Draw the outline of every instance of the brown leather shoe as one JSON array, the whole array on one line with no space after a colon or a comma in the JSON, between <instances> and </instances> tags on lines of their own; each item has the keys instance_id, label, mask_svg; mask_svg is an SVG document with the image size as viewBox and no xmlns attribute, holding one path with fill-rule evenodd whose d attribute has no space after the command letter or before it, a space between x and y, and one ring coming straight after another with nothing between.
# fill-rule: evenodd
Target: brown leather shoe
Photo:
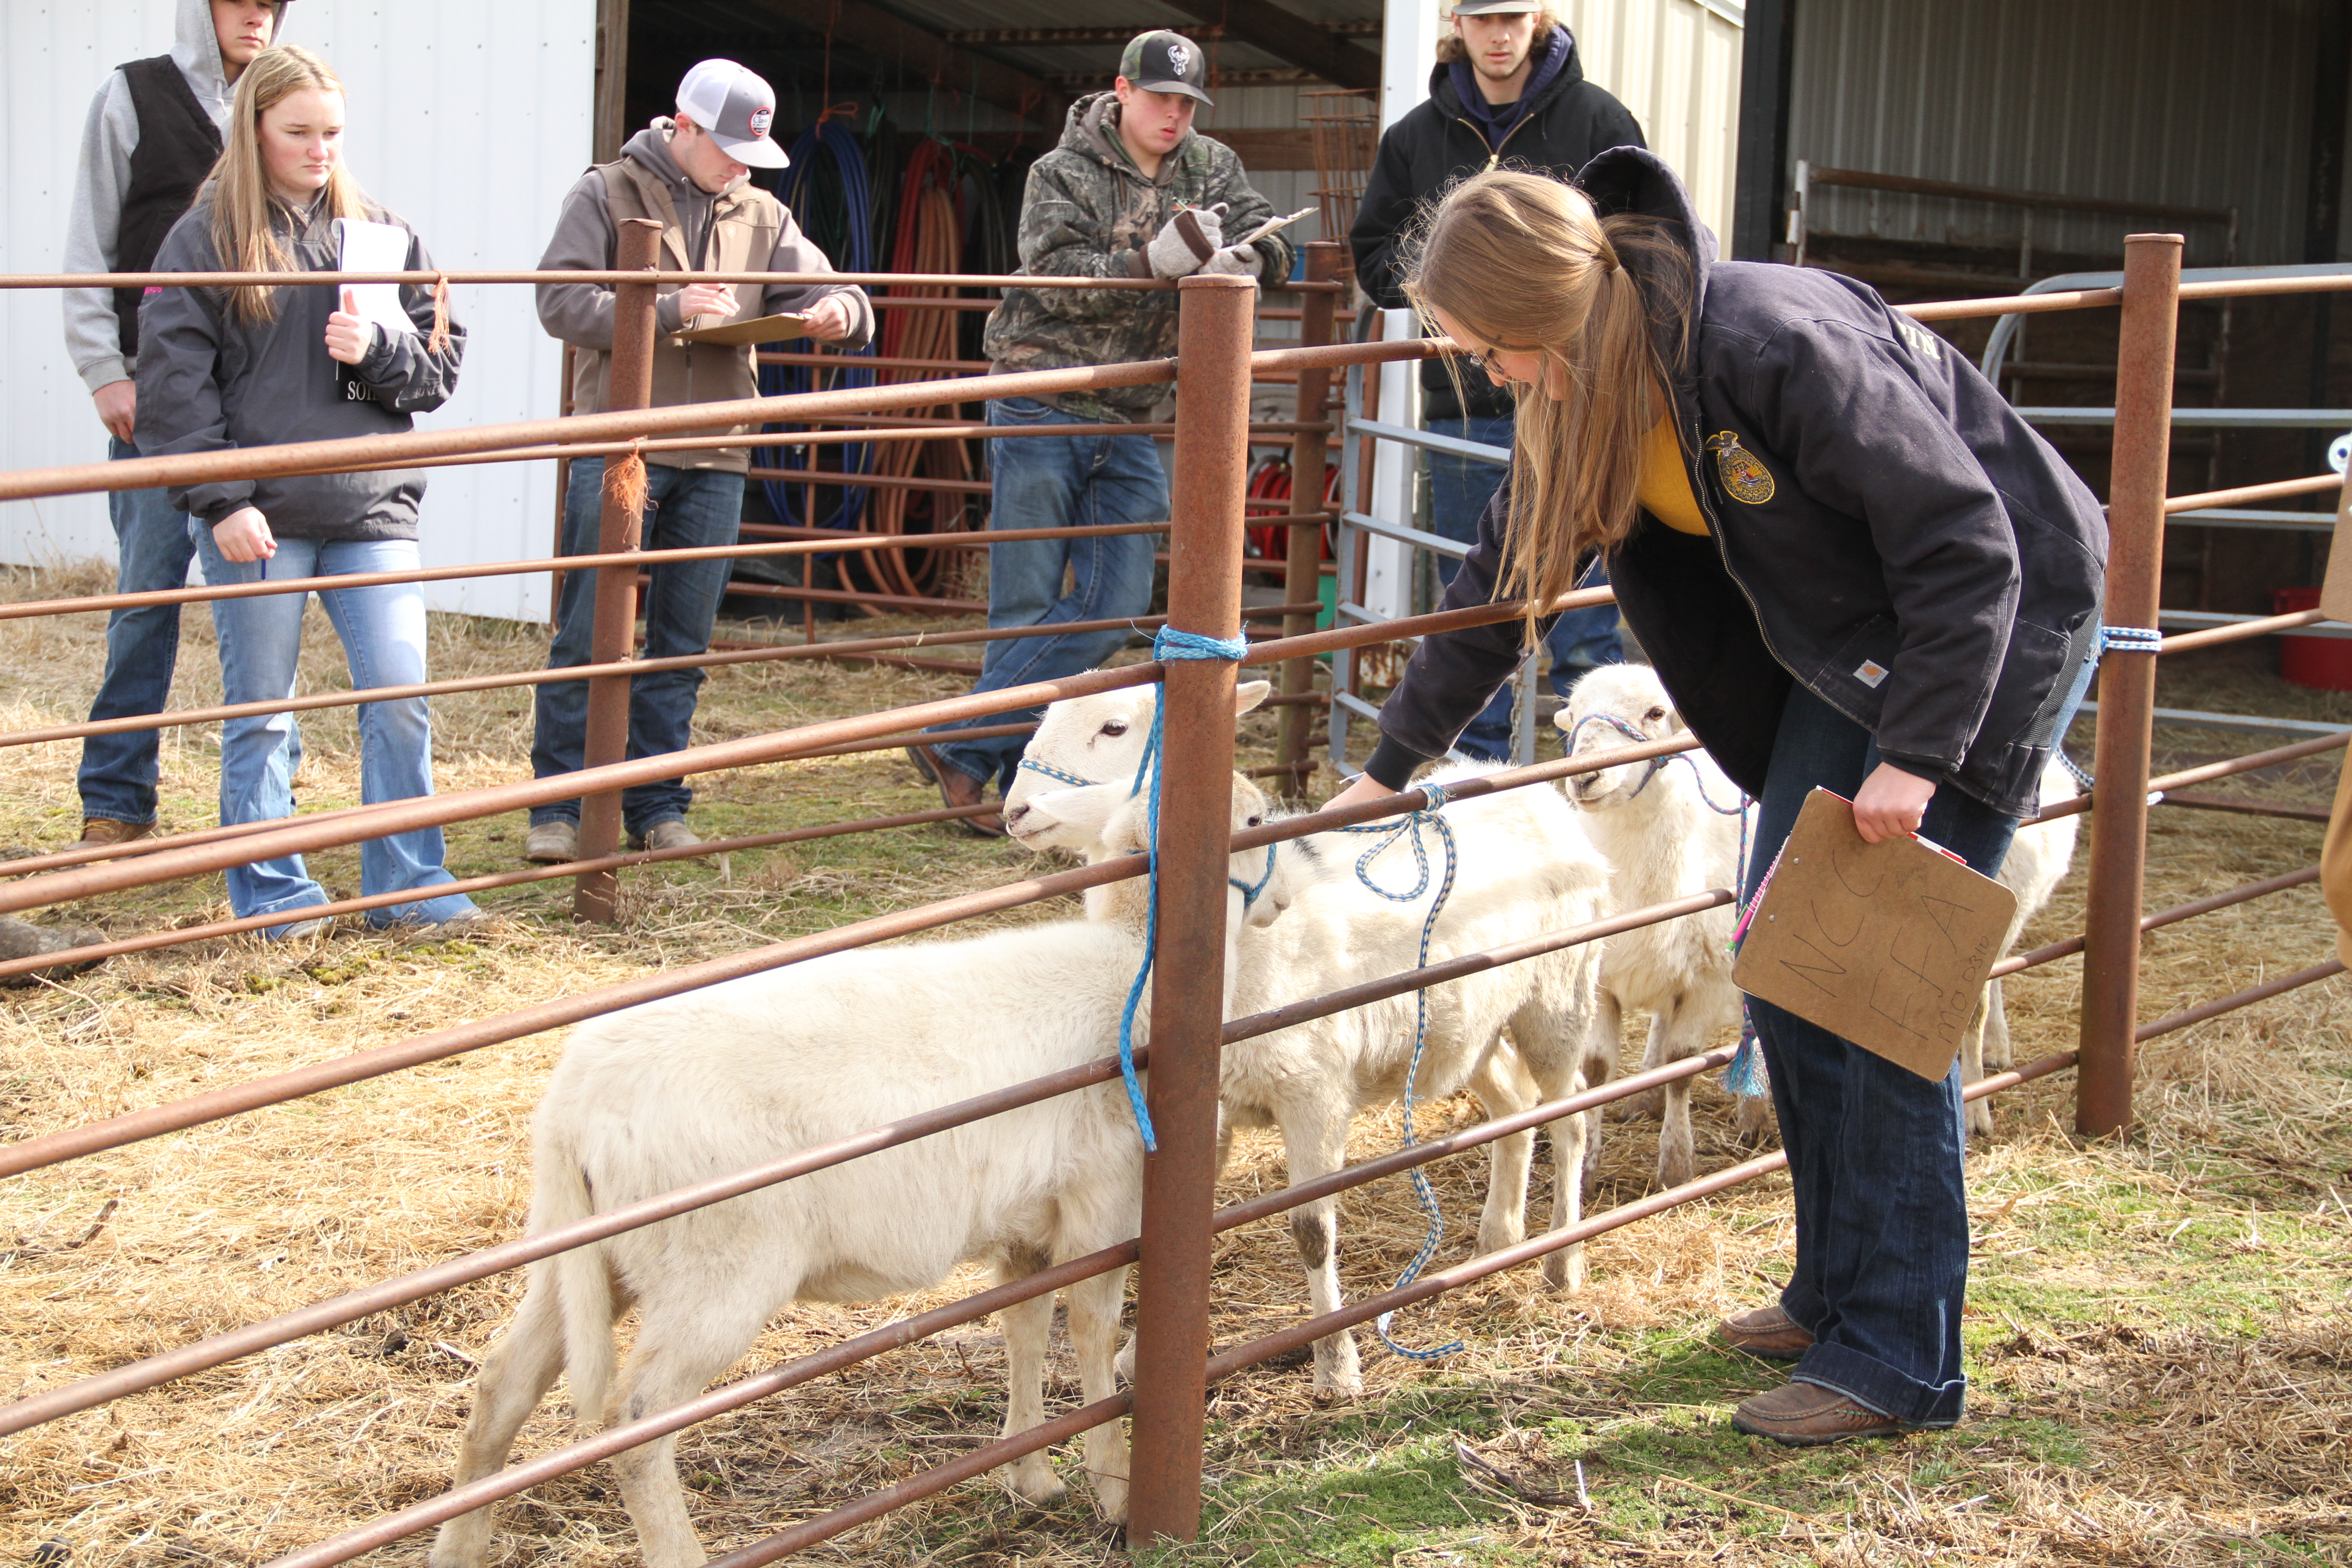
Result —
<instances>
[{"instance_id":1,"label":"brown leather shoe","mask_svg":"<svg viewBox=\"0 0 2352 1568\"><path fill-rule=\"evenodd\" d=\"M1780 1306L1776 1304L1735 1314L1722 1321L1718 1327L1722 1340L1731 1348L1769 1360L1797 1361L1814 1342L1813 1335L1790 1319Z\"/></svg>"},{"instance_id":2,"label":"brown leather shoe","mask_svg":"<svg viewBox=\"0 0 2352 1568\"><path fill-rule=\"evenodd\" d=\"M919 770L938 785L944 803L950 807L964 807L983 804L986 799L982 784L940 759L929 745L908 745L905 751ZM961 819L963 826L982 837L1004 837L1006 834L1000 811L992 811Z\"/></svg>"},{"instance_id":3,"label":"brown leather shoe","mask_svg":"<svg viewBox=\"0 0 2352 1568\"><path fill-rule=\"evenodd\" d=\"M131 841L149 837L154 832L154 823L133 823L101 817L85 817L79 847L101 847Z\"/></svg>"},{"instance_id":4,"label":"brown leather shoe","mask_svg":"<svg viewBox=\"0 0 2352 1568\"><path fill-rule=\"evenodd\" d=\"M1738 1430L1791 1447L1821 1446L1853 1438L1894 1436L1905 1429L1902 1423L1865 1408L1843 1394L1806 1383L1793 1382L1744 1400L1735 1409L1731 1423Z\"/></svg>"}]
</instances>

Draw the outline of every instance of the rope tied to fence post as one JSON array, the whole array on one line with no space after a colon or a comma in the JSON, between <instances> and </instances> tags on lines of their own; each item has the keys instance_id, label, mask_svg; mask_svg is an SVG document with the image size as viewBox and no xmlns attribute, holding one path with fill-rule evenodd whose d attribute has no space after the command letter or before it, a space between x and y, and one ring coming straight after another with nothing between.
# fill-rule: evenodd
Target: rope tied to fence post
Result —
<instances>
[{"instance_id":1,"label":"rope tied to fence post","mask_svg":"<svg viewBox=\"0 0 2352 1568\"><path fill-rule=\"evenodd\" d=\"M1122 1009L1118 1043L1120 1070L1139 1131L1147 1152L1157 1151L1156 1135L1133 1061L1133 1024L1152 965L1157 926L1159 822L1162 771L1158 766L1164 730L1165 680L1155 701L1151 728L1130 787L1129 799L1141 792L1148 777L1152 787L1147 805L1147 918L1142 957ZM1221 660L1237 664L1248 652L1245 637L1225 639L1181 631L1163 624L1155 635L1152 650L1156 660ZM1254 888L1229 877L1229 884L1244 890L1245 910L1271 879L1275 857L1270 845L1265 871Z\"/></svg>"},{"instance_id":2,"label":"rope tied to fence post","mask_svg":"<svg viewBox=\"0 0 2352 1568\"><path fill-rule=\"evenodd\" d=\"M436 271L432 291L435 315L426 350L430 355L437 356L446 352L449 342L449 286L446 271Z\"/></svg>"},{"instance_id":3,"label":"rope tied to fence post","mask_svg":"<svg viewBox=\"0 0 2352 1568\"><path fill-rule=\"evenodd\" d=\"M604 478L604 491L626 514L632 531L638 525L648 499L648 479L642 453L643 438L631 440L629 452L607 468Z\"/></svg>"},{"instance_id":4,"label":"rope tied to fence post","mask_svg":"<svg viewBox=\"0 0 2352 1568\"><path fill-rule=\"evenodd\" d=\"M2067 735L2103 656L2108 651L2160 654L2163 638L2161 629L2103 625L2098 627L2087 655L2077 667L2050 741L2053 753L2084 790L2090 791L2095 785L2094 776L2072 759L2064 750Z\"/></svg>"},{"instance_id":5,"label":"rope tied to fence post","mask_svg":"<svg viewBox=\"0 0 2352 1568\"><path fill-rule=\"evenodd\" d=\"M1416 968L1427 968L1435 924L1451 894L1458 871L1458 848L1450 826L1441 814L1449 797L1443 784L1423 784L1423 805L1400 819L1340 827L1333 831L1380 836L1358 859L1355 869L1359 881L1372 893L1391 902L1409 903L1420 898L1431 887L1431 865L1423 835L1425 828L1434 827L1444 850L1444 874L1421 928ZM1394 1284L1398 1289L1414 1281L1435 1254L1444 1237L1442 1212L1423 1168L1414 1167L1410 1175L1416 1199L1430 1222L1423 1244ZM1402 1099L1402 1147L1412 1147L1417 1142L1414 1117L1418 1069L1425 1050L1428 1022L1427 989L1414 992L1416 1022ZM1401 838L1412 845L1418 876L1412 888L1400 893L1379 886L1370 874L1371 861ZM1396 1342L1389 1331L1393 1311L1377 1317L1374 1331L1391 1352L1415 1361L1430 1361L1458 1352L1465 1347L1459 1340L1428 1350L1413 1350Z\"/></svg>"}]
</instances>

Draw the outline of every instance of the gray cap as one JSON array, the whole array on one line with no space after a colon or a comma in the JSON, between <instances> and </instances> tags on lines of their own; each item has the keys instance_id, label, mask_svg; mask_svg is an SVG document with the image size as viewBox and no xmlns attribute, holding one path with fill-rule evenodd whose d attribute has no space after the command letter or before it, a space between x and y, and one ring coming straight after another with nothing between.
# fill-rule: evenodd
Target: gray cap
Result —
<instances>
[{"instance_id":1,"label":"gray cap","mask_svg":"<svg viewBox=\"0 0 2352 1568\"><path fill-rule=\"evenodd\" d=\"M1457 0L1452 10L1454 16L1487 16L1537 13L1544 9L1544 0Z\"/></svg>"},{"instance_id":2,"label":"gray cap","mask_svg":"<svg viewBox=\"0 0 2352 1568\"><path fill-rule=\"evenodd\" d=\"M1205 55L1196 43L1173 31L1160 29L1140 34L1129 41L1123 51L1118 74L1134 86L1149 91L1183 93L1213 107L1213 101L1205 91Z\"/></svg>"},{"instance_id":3,"label":"gray cap","mask_svg":"<svg viewBox=\"0 0 2352 1568\"><path fill-rule=\"evenodd\" d=\"M677 110L693 121L732 159L755 168L782 168L789 163L788 154L768 134L774 116L775 97L769 84L754 72L729 59L709 59L692 67L681 83L677 97Z\"/></svg>"}]
</instances>

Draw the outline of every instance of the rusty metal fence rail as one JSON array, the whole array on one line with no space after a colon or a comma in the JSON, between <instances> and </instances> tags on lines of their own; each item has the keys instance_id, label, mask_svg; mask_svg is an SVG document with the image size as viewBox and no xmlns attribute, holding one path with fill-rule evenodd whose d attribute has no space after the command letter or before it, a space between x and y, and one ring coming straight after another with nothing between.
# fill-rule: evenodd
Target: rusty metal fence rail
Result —
<instances>
[{"instance_id":1,"label":"rusty metal fence rail","mask_svg":"<svg viewBox=\"0 0 2352 1568\"><path fill-rule=\"evenodd\" d=\"M1198 1527L1203 1388L1327 1334L1779 1169L1778 1154L1747 1162L1209 1356L1210 1238L1315 1200L1722 1065L1723 1050L1585 1090L1230 1207L1213 1208L1213 1141L1221 1051L1299 1022L1731 902L1732 889L1712 889L1228 1021L1219 1016L1224 867L1229 854L1427 804L1422 794L1228 832L1235 663L1151 663L821 723L634 763L609 758L580 774L194 835L121 852L70 851L6 868L0 911L185 878L254 858L509 811L541 797L603 796L654 777L898 744L921 725L1013 712L1047 700L1157 682L1167 730L1149 1103L1162 1147L1148 1157L1141 1237L785 1363L385 1516L278 1560L306 1568L343 1562L505 1496L954 1325L1112 1269L1139 1263L1134 1392L1082 1406L717 1559L731 1567L772 1562L1024 1454L1131 1413L1136 1418L1130 1533L1189 1540ZM2151 914L2140 907L2148 795L2324 752L2347 742L2338 734L2151 779L2152 658L2123 654L2105 677L2095 791L2043 815L2093 814L2087 931L2004 962L2002 974L2085 954L2080 1045L1978 1084L1971 1099L2076 1067L2079 1130L2100 1136L2128 1125L2135 1045L2341 972L2333 960L2141 1026L2135 1017L2139 933L2310 883L2309 868ZM1451 348L1420 342L1251 352L1251 288L1242 279L1192 279L1181 287L1182 342L1175 361L992 379L997 395L1174 379L1180 385L1168 625L1213 638L1238 637L1249 378L1266 368L1308 374ZM19 1174L713 984L1141 874L1117 863L1050 873L536 1005L0 1148L0 1175ZM0 1406L0 1434L21 1431L524 1263L1116 1077L1111 1058L933 1110L572 1225L432 1266ZM2108 621L2152 625L2163 514L2214 499L2163 497L2178 237L2135 237L2123 289L1911 308L1923 319L2121 305L2124 313ZM271 449L273 473L324 465L552 457L593 442L632 453L685 423L644 409L541 424ZM1509 605L1317 632L1305 604L1279 605L1286 635L1251 646L1243 662L1281 664L1286 697L1318 653L1516 616ZM0 498L223 476L236 460L162 458L0 476ZM940 399L936 383L752 401L717 412L732 420L862 416ZM1696 744L1685 736L1451 783L1456 801L1666 755ZM725 847L952 819L942 810L745 837ZM607 854L459 888L599 873L673 857ZM2288 616L2166 639L2167 652L2255 635L2311 618ZM1323 439L1301 419L1297 496L1318 494ZM637 555L624 520L592 569L633 576ZM601 653L593 680L626 682L626 644ZM710 656L711 664L813 652L795 648ZM612 280L650 301L646 274L623 270ZM1603 589L1563 596L1553 608L1608 602ZM877 637L864 650L887 654L907 641ZM18 741L68 739L64 725ZM1294 564L1312 530L1291 531Z\"/></svg>"}]
</instances>

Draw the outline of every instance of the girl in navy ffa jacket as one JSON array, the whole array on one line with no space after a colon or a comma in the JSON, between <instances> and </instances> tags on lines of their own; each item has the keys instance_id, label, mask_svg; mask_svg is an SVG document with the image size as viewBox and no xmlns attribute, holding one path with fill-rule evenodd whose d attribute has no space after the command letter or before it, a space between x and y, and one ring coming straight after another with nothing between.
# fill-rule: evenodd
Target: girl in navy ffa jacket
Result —
<instances>
[{"instance_id":1,"label":"girl in navy ffa jacket","mask_svg":"<svg viewBox=\"0 0 2352 1568\"><path fill-rule=\"evenodd\" d=\"M1417 309L1520 400L1514 464L1443 607L1519 597L1538 605L1572 587L1580 563L1604 553L1622 612L1693 731L1760 808L1748 896L1817 784L1851 798L1864 838L1920 832L1991 876L2029 814L2072 675L2094 647L2106 547L2096 499L1965 360L1858 282L1821 271L1717 260L1675 174L1646 151L1603 153L1570 185L1526 174L1486 174L1457 186L1433 215L1405 286ZM1963 1407L1959 1328L1969 1247L1958 1071L1934 1084L1775 1007L1750 999L1791 1172L1797 1223L1796 1268L1778 1303L1726 1321L1732 1344L1796 1364L1791 1384L1743 1402L1734 1425L1789 1444L1810 1444L1955 1423ZM1380 745L1338 805L1400 790L1502 686L1540 623L1528 619L1425 637L1381 711Z\"/></svg>"}]
</instances>

